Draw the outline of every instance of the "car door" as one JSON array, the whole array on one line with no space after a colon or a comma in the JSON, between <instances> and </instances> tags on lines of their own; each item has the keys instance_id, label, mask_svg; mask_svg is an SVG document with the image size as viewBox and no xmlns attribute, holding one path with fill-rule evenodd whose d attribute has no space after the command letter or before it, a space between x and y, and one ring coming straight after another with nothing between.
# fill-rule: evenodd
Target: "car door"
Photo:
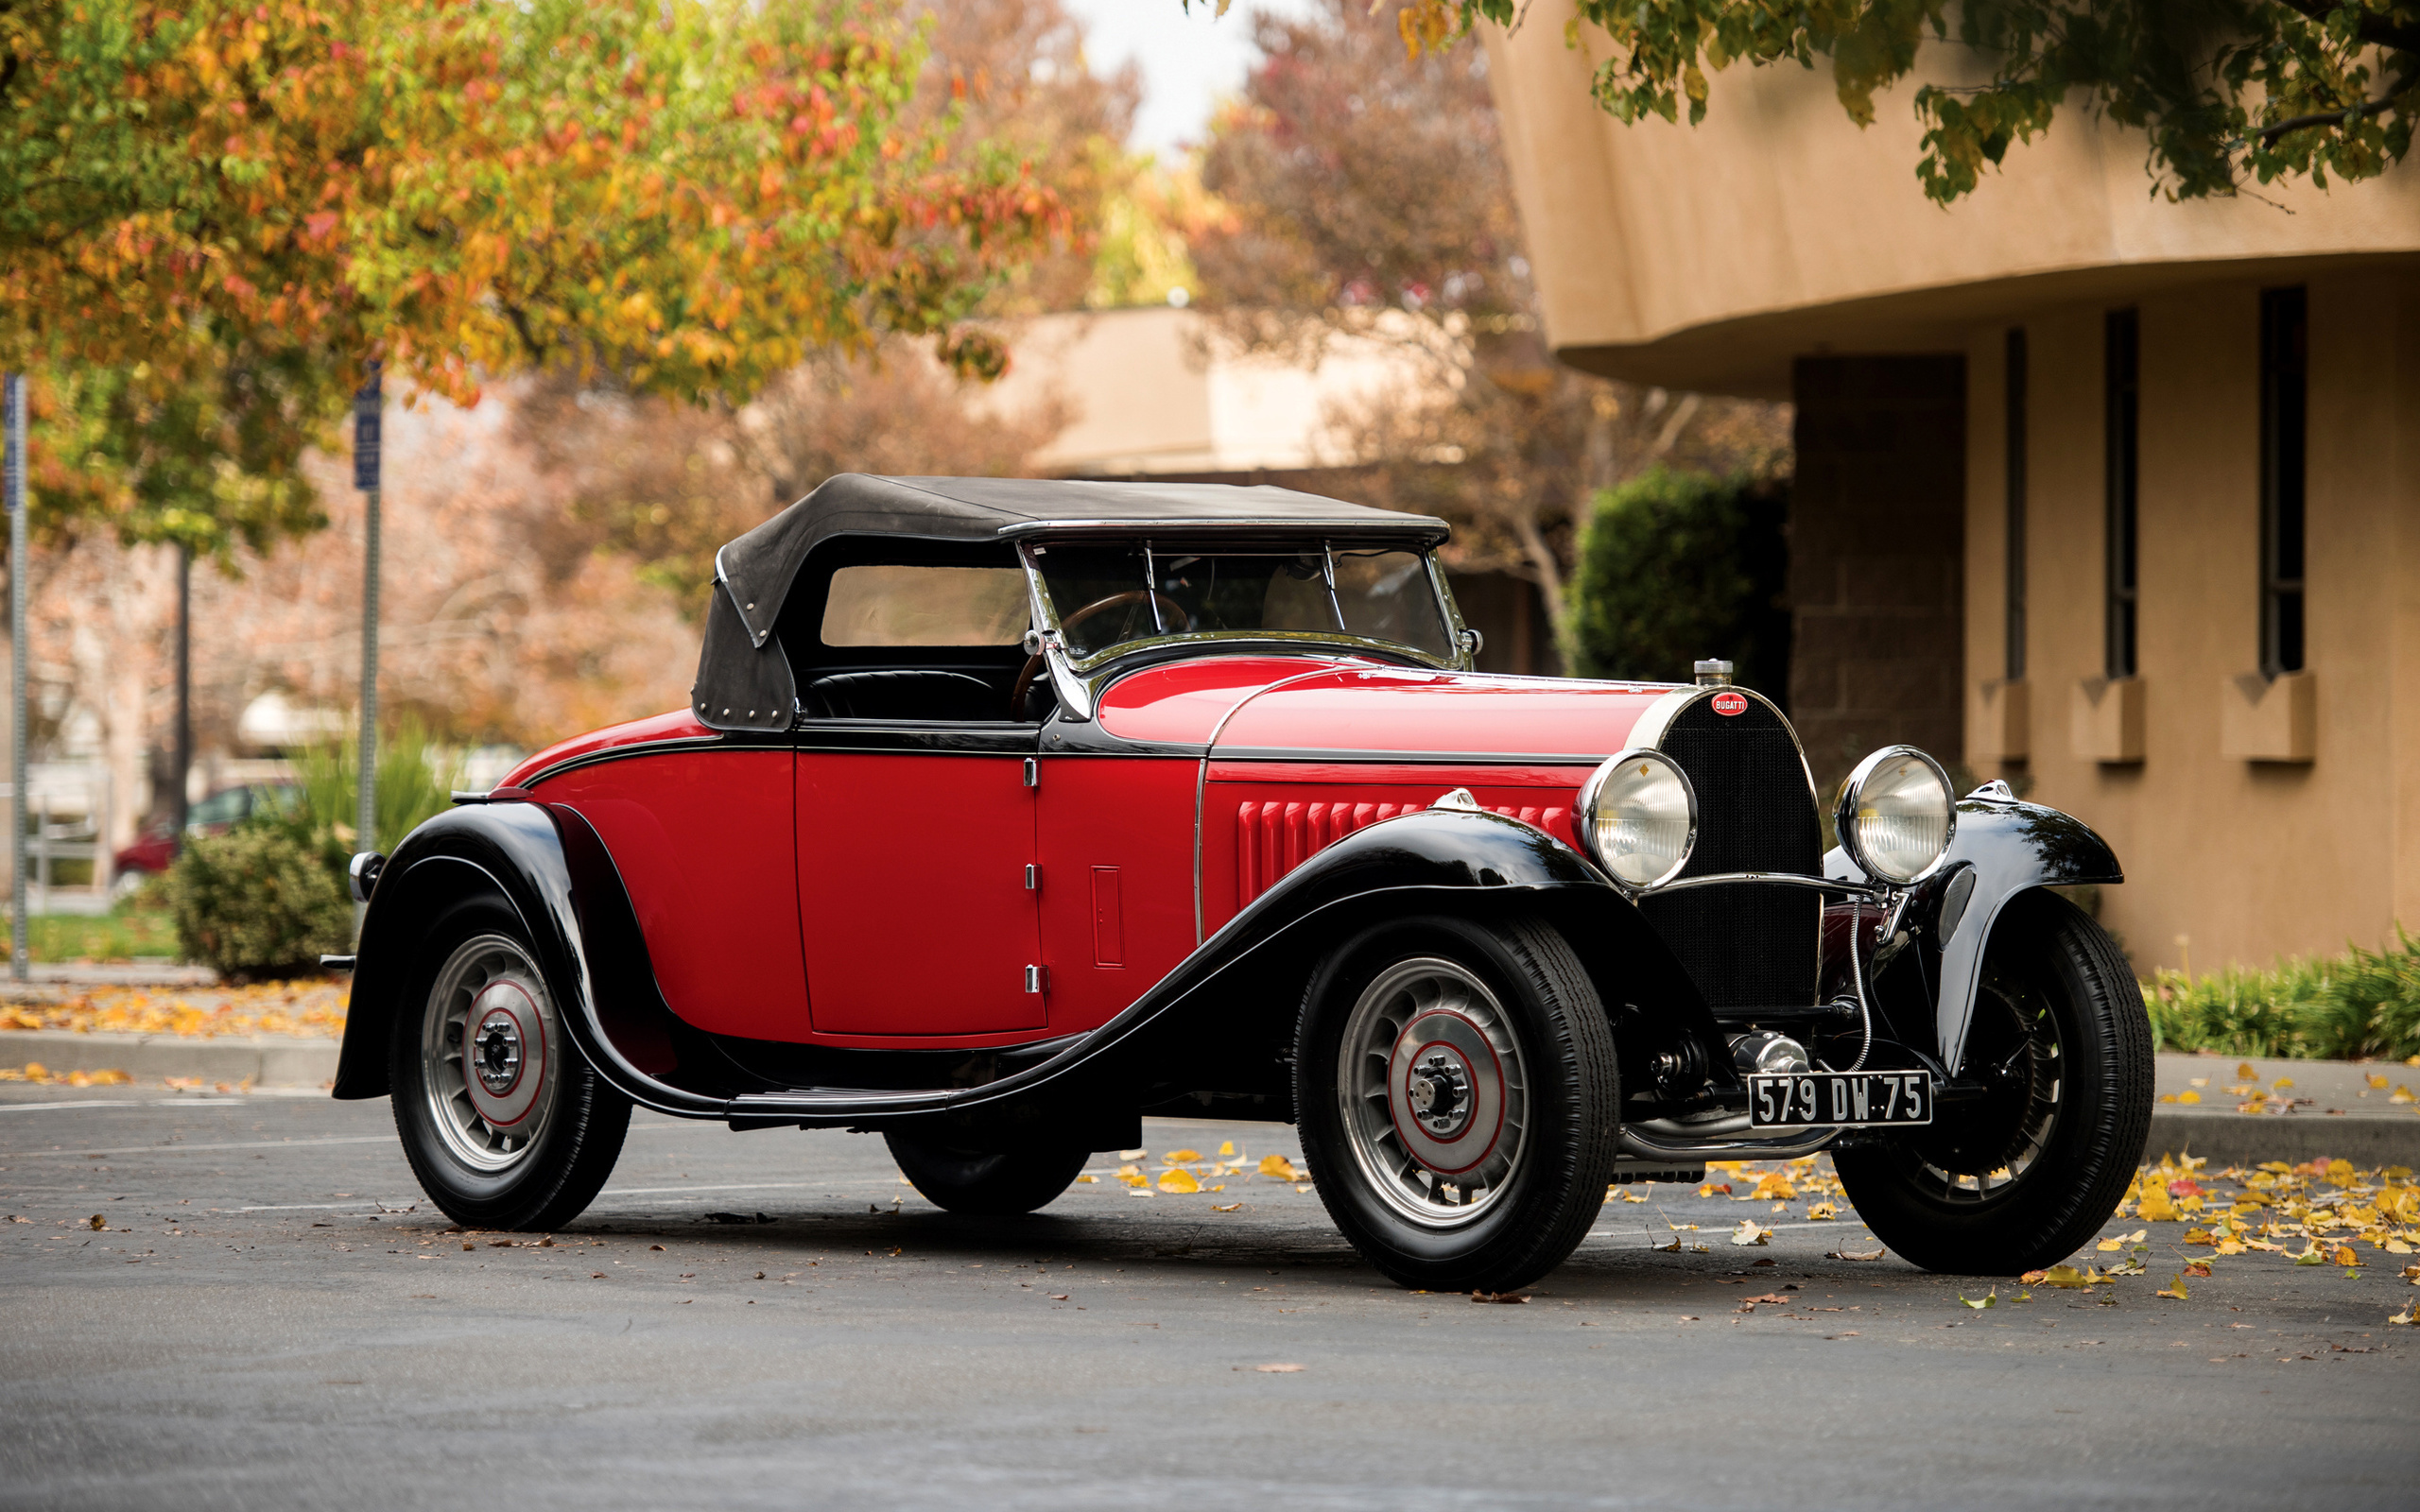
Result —
<instances>
[{"instance_id":1,"label":"car door","mask_svg":"<svg viewBox=\"0 0 2420 1512\"><path fill-rule=\"evenodd\" d=\"M1011 557L873 541L824 553L801 573L804 628L792 628L802 713L794 732L799 912L816 1035L885 1041L956 1040L1042 1030L1048 1023L1035 889L1034 725L1007 718L1027 616L1023 576Z\"/></svg>"},{"instance_id":2,"label":"car door","mask_svg":"<svg viewBox=\"0 0 2420 1512\"><path fill-rule=\"evenodd\" d=\"M866 748L852 742L913 739L922 732L838 720L804 730L798 760L799 896L813 1021L819 1035L898 1037L970 1036L1045 1027L1047 1021L1041 978L1035 887L1028 885L1035 837L1030 759L1010 754L933 754L911 748Z\"/></svg>"}]
</instances>

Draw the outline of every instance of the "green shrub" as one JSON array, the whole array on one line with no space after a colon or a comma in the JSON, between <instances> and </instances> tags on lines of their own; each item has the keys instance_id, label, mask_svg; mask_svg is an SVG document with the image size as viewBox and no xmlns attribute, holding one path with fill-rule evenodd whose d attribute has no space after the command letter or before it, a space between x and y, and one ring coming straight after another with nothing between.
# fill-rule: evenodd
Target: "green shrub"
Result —
<instances>
[{"instance_id":1,"label":"green shrub","mask_svg":"<svg viewBox=\"0 0 2420 1512\"><path fill-rule=\"evenodd\" d=\"M285 818L290 827L332 859L340 877L353 852L363 850L389 851L416 826L451 804L450 788L459 778L458 764L444 762L425 729L408 716L382 738L377 753L375 835L365 843L358 837L358 743L305 747L294 759L301 797Z\"/></svg>"},{"instance_id":2,"label":"green shrub","mask_svg":"<svg viewBox=\"0 0 2420 1512\"><path fill-rule=\"evenodd\" d=\"M1779 487L1740 475L1725 478L1669 470L1658 465L1619 487L1598 492L1581 535L1570 613L1576 674L1588 677L1685 682L1699 658L1725 658L1736 663L1735 680L1786 706L1791 631L1787 598L1786 494Z\"/></svg>"},{"instance_id":3,"label":"green shrub","mask_svg":"<svg viewBox=\"0 0 2420 1512\"><path fill-rule=\"evenodd\" d=\"M190 837L168 872L167 890L182 954L234 981L316 972L320 954L348 951L353 932L353 907L345 885L319 853L281 824L247 823L220 835Z\"/></svg>"},{"instance_id":4,"label":"green shrub","mask_svg":"<svg viewBox=\"0 0 2420 1512\"><path fill-rule=\"evenodd\" d=\"M2296 1058L2404 1058L2420 1054L2420 942L2398 927L2396 943L2378 953L2353 946L2344 956L2317 960L2292 958L2269 971L2229 970L2198 977L2160 970L2143 990L2161 1048Z\"/></svg>"}]
</instances>

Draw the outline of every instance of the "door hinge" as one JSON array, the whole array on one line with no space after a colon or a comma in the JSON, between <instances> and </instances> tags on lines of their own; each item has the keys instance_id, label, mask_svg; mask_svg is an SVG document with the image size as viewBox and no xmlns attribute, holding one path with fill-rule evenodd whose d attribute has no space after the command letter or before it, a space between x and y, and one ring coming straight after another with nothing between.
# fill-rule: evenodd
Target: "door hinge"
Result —
<instances>
[{"instance_id":1,"label":"door hinge","mask_svg":"<svg viewBox=\"0 0 2420 1512\"><path fill-rule=\"evenodd\" d=\"M1024 885L1027 890L1037 890L1039 882L1039 867L1035 864L1027 864L1024 868Z\"/></svg>"},{"instance_id":2,"label":"door hinge","mask_svg":"<svg viewBox=\"0 0 2420 1512\"><path fill-rule=\"evenodd\" d=\"M1029 994L1040 994L1045 992L1046 982L1046 968L1040 965L1028 965L1025 969L1025 991Z\"/></svg>"},{"instance_id":3,"label":"door hinge","mask_svg":"<svg viewBox=\"0 0 2420 1512\"><path fill-rule=\"evenodd\" d=\"M1029 757L1023 760L1023 784L1030 788L1038 787L1038 762L1036 758Z\"/></svg>"}]
</instances>

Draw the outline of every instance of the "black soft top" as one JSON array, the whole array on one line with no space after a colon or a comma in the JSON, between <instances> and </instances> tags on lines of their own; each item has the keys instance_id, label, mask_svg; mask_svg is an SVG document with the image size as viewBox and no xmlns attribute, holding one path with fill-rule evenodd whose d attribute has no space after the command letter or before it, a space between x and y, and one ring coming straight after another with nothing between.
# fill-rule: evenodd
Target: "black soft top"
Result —
<instances>
[{"instance_id":1,"label":"black soft top","mask_svg":"<svg viewBox=\"0 0 2420 1512\"><path fill-rule=\"evenodd\" d=\"M771 634L794 580L814 547L835 535L892 536L962 541L999 541L1085 532L1266 535L1388 540L1434 547L1451 533L1443 520L1370 507L1277 487L1145 482L1102 482L979 477L887 477L845 472L832 477L798 503L721 547L692 707L702 722L716 729L776 730L789 727L796 693L789 667Z\"/></svg>"}]
</instances>

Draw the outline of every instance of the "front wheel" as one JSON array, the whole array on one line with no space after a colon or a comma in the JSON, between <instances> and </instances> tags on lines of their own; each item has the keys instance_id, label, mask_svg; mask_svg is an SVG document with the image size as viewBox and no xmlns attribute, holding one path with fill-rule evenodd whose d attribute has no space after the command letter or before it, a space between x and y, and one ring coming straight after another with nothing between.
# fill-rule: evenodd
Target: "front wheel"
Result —
<instances>
[{"instance_id":1,"label":"front wheel","mask_svg":"<svg viewBox=\"0 0 2420 1512\"><path fill-rule=\"evenodd\" d=\"M1298 1030L1295 1061L1297 1120L1319 1195L1340 1228L1368 1261L1400 1285L1433 1290L1508 1290L1536 1280L1568 1257L1596 1219L1615 1167L1617 1107L1615 1044L1601 1004L1579 960L1559 933L1533 921L1480 922L1439 916L1377 925L1331 954L1311 979Z\"/></svg>"},{"instance_id":2,"label":"front wheel","mask_svg":"<svg viewBox=\"0 0 2420 1512\"><path fill-rule=\"evenodd\" d=\"M1067 1190L1080 1174L1091 1151L1052 1147L999 1152L962 1148L896 1129L885 1132L886 1143L902 1172L923 1196L946 1211L972 1215L1005 1216L1028 1213L1048 1204Z\"/></svg>"},{"instance_id":3,"label":"front wheel","mask_svg":"<svg viewBox=\"0 0 2420 1512\"><path fill-rule=\"evenodd\" d=\"M631 1104L600 1079L568 1041L556 1004L516 916L500 902L484 901L457 906L431 928L395 1019L390 1050L390 1095L405 1151L423 1188L439 1209L465 1227L540 1231L556 1228L584 1211L611 1175L627 1132Z\"/></svg>"},{"instance_id":4,"label":"front wheel","mask_svg":"<svg viewBox=\"0 0 2420 1512\"><path fill-rule=\"evenodd\" d=\"M2065 1260L2096 1233L2120 1202L2145 1148L2153 1099L2153 1050L2142 993L2122 953L2104 931L2063 898L2036 890L2011 902L1995 926L1985 955L1964 1053L1964 1075L1986 1086L1980 1099L1942 1108L1933 1126L1883 1143L1840 1149L1834 1160L1846 1194L1878 1240L1910 1261L1931 1271L2012 1276Z\"/></svg>"}]
</instances>

